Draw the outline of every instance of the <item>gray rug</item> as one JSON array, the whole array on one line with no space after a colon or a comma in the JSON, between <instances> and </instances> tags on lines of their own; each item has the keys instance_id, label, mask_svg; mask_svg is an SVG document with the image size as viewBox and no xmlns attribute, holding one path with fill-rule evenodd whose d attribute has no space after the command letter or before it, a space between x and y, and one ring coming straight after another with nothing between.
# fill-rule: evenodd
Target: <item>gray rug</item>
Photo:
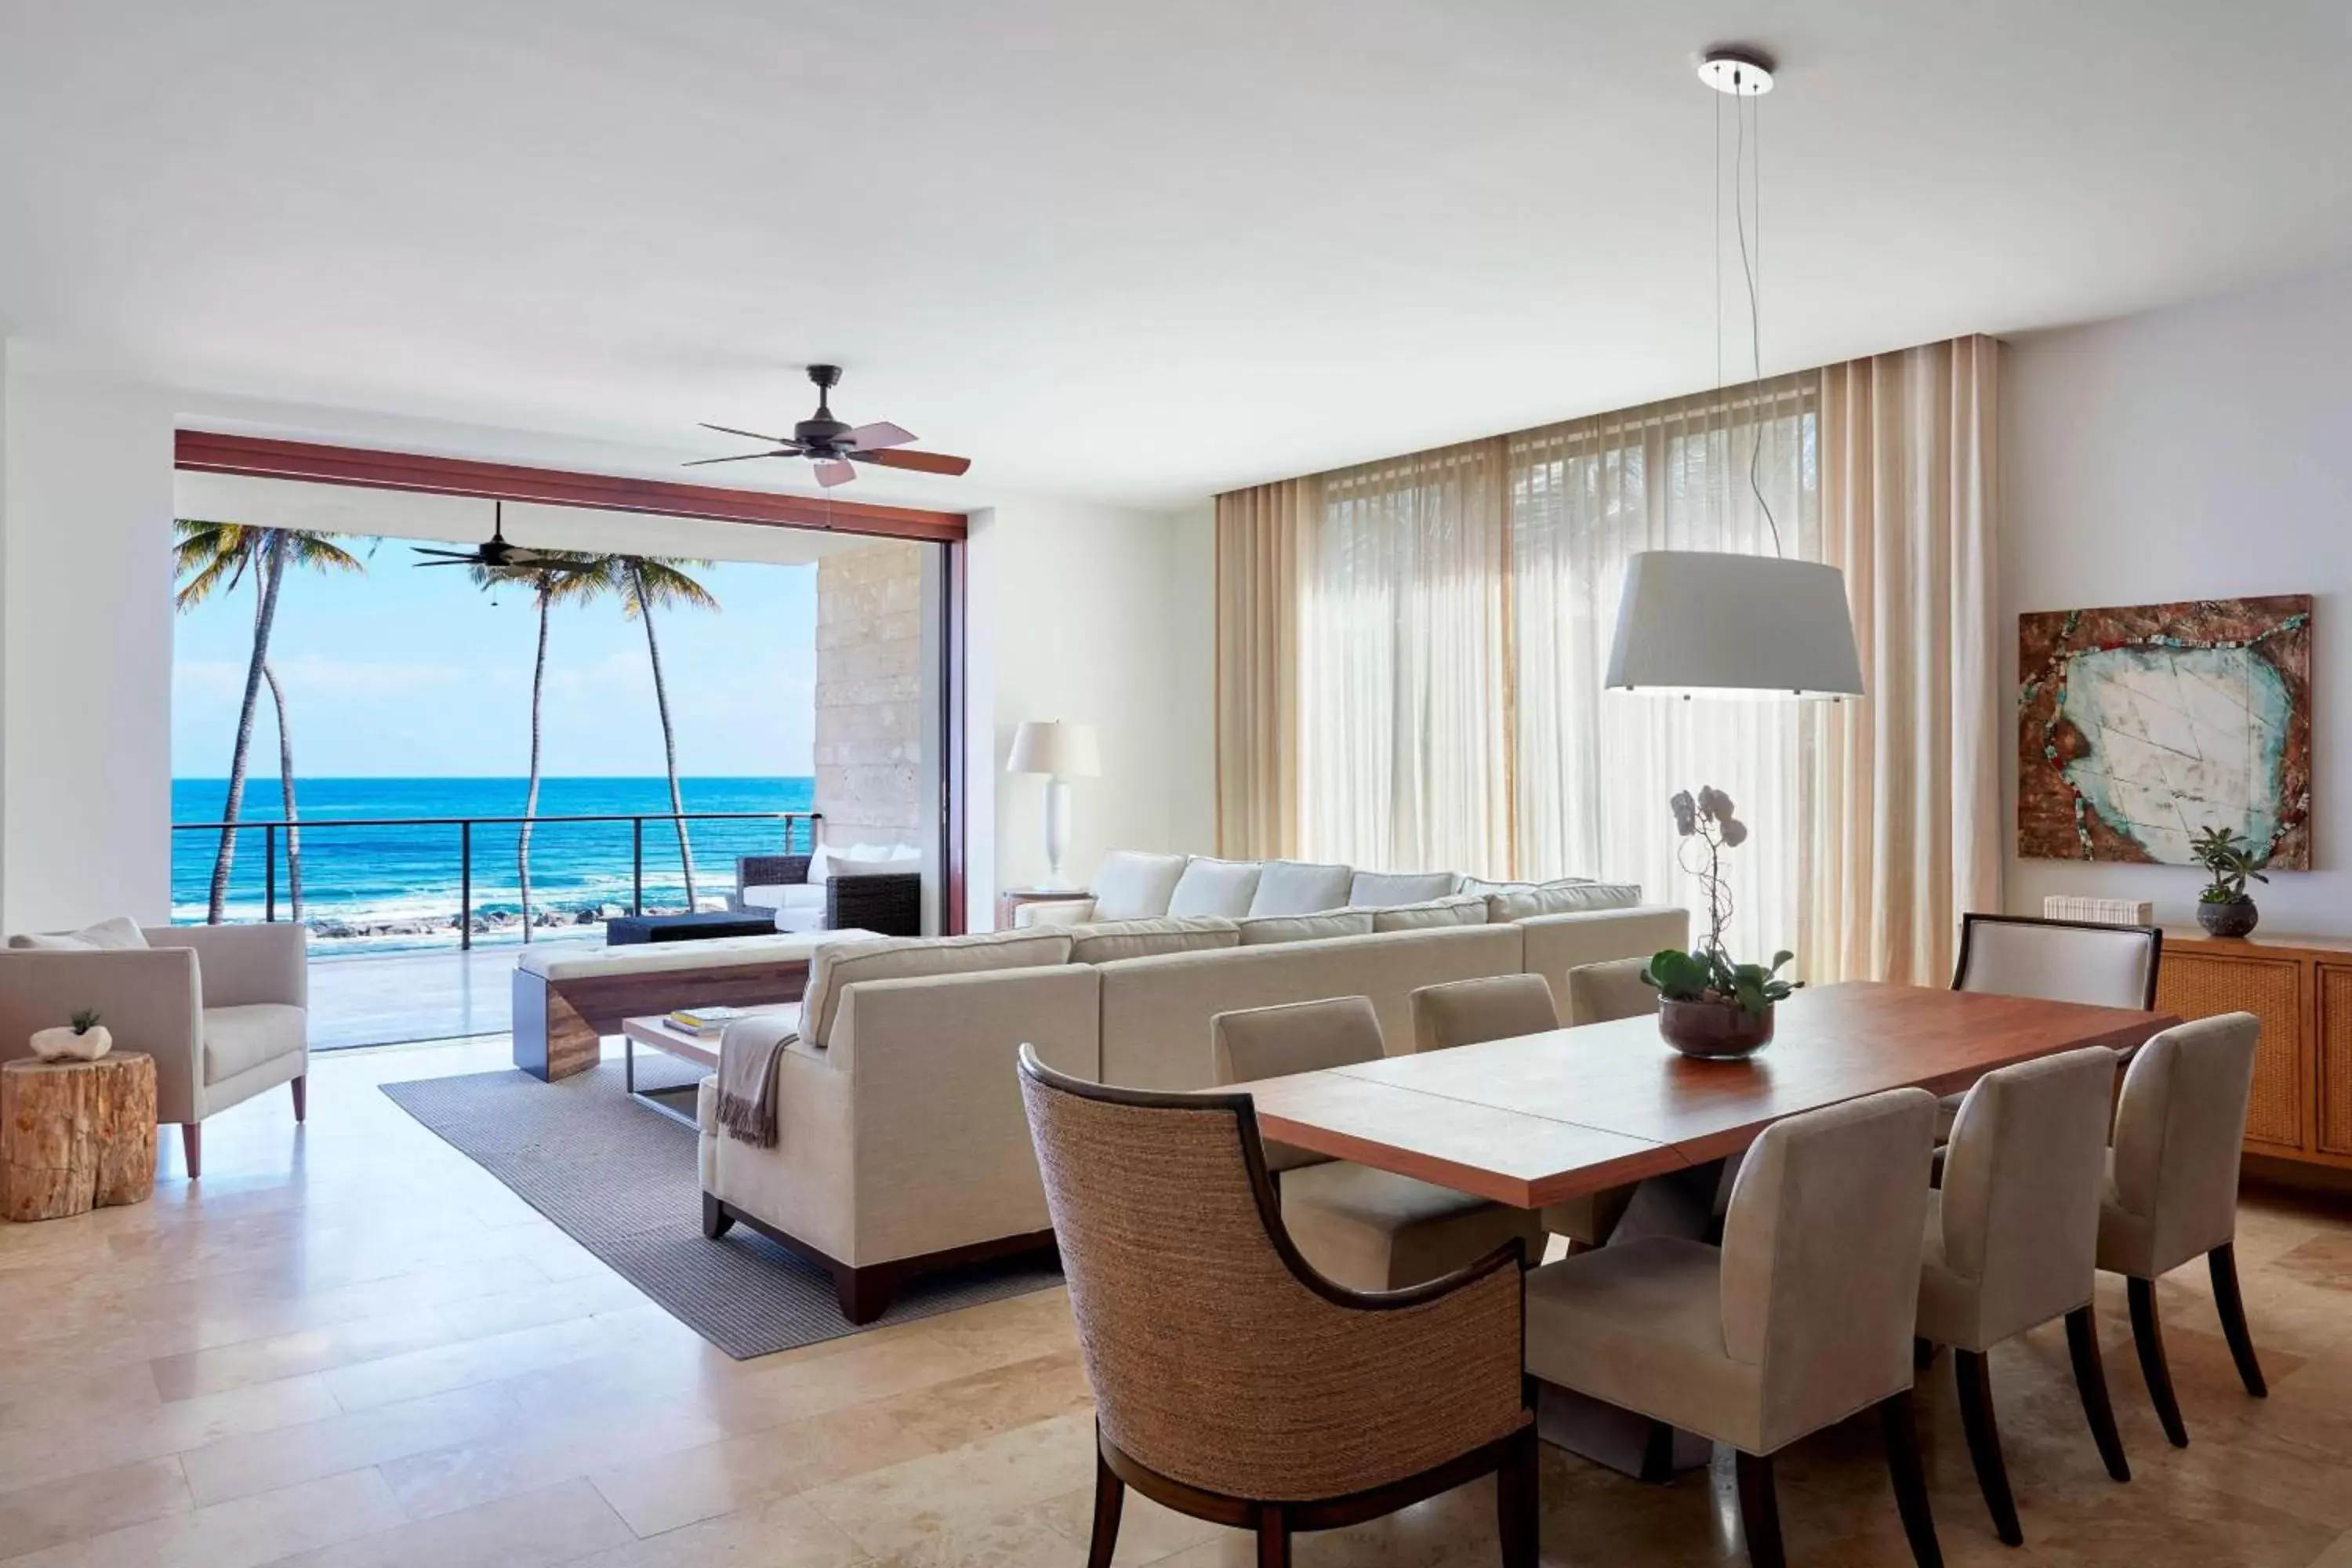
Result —
<instances>
[{"instance_id":1,"label":"gray rug","mask_svg":"<svg viewBox=\"0 0 2352 1568\"><path fill-rule=\"evenodd\" d=\"M625 1096L619 1062L612 1062L551 1085L515 1070L384 1084L383 1093L674 1315L732 1357L742 1359L855 1333L837 1308L830 1275L740 1224L717 1242L701 1236L695 1131ZM904 1285L889 1311L866 1328L903 1322L1059 1285L1059 1269L1033 1258L1001 1261L917 1279ZM690 1066L642 1053L637 1058L639 1088L660 1089L694 1081Z\"/></svg>"}]
</instances>

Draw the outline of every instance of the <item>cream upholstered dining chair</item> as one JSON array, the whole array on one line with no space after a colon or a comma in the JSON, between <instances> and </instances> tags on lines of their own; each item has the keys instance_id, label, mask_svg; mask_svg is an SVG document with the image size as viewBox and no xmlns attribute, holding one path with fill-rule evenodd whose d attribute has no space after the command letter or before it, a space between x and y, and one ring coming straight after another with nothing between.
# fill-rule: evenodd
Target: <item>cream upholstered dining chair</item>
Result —
<instances>
[{"instance_id":1,"label":"cream upholstered dining chair","mask_svg":"<svg viewBox=\"0 0 2352 1568\"><path fill-rule=\"evenodd\" d=\"M2155 1008L2163 936L2160 928L1964 912L1952 989L2148 1011ZM1947 1138L1962 1096L1954 1093L1942 1100L1937 1136Z\"/></svg>"},{"instance_id":2,"label":"cream upholstered dining chair","mask_svg":"<svg viewBox=\"0 0 2352 1568\"><path fill-rule=\"evenodd\" d=\"M1660 993L1643 980L1649 960L1627 958L1576 967L1567 973L1567 1024L1579 1026L1659 1013Z\"/></svg>"},{"instance_id":3,"label":"cream upholstered dining chair","mask_svg":"<svg viewBox=\"0 0 2352 1568\"><path fill-rule=\"evenodd\" d=\"M1390 1291L1441 1277L1515 1240L1539 1260L1544 1234L1536 1215L1403 1175L1276 1144L1267 1149L1269 1167L1278 1173L1281 1215L1296 1245L1325 1276L1360 1291ZM1368 997L1355 996L1221 1014L1212 1020L1213 1069L1220 1086L1376 1060L1384 1054L1378 1017Z\"/></svg>"},{"instance_id":4,"label":"cream upholstered dining chair","mask_svg":"<svg viewBox=\"0 0 2352 1568\"><path fill-rule=\"evenodd\" d=\"M1788 1444L1865 1409L1877 1408L1897 1502L1913 1553L1923 1568L1941 1563L1912 1421L1912 1354L1936 1100L1922 1090L1904 1088L1776 1121L1750 1147L1738 1174L1720 1247L1665 1236L1619 1243L1539 1268L1527 1277L1527 1371L1533 1376L1733 1447L1748 1554L1758 1568L1777 1568L1783 1562L1771 1456Z\"/></svg>"},{"instance_id":5,"label":"cream upholstered dining chair","mask_svg":"<svg viewBox=\"0 0 2352 1568\"><path fill-rule=\"evenodd\" d=\"M1418 989L1412 995L1417 1051L1429 1051L1548 1032L1560 1027L1550 986L1541 975L1514 974L1455 982ZM1627 1210L1637 1188L1630 1184L1547 1205L1538 1215L1542 1230L1564 1237L1576 1247L1601 1246ZM1604 977L1597 987L1590 977L1595 969L1621 970L1622 963L1573 968L1567 974L1570 1002L1582 994L1591 1008L1604 998L1612 1005L1626 1005L1613 976ZM1608 1013L1582 1020L1594 1023L1626 1013ZM1638 982L1639 960L1634 989L1655 996Z\"/></svg>"},{"instance_id":6,"label":"cream upholstered dining chair","mask_svg":"<svg viewBox=\"0 0 2352 1568\"><path fill-rule=\"evenodd\" d=\"M2013 1547L2023 1542L1994 1418L1986 1353L1998 1342L2063 1316L2079 1396L2101 1457L2115 1480L2131 1479L2107 1394L2092 1303L2109 1114L2116 1083L2116 1053L2095 1046L2001 1068L1985 1076L1968 1091L1951 1133L1940 1192L1929 1195L1918 1303L1917 1336L1952 1348L1964 1429L1979 1482L2001 1540Z\"/></svg>"},{"instance_id":7,"label":"cream upholstered dining chair","mask_svg":"<svg viewBox=\"0 0 2352 1568\"><path fill-rule=\"evenodd\" d=\"M2180 1025L2156 1035L2139 1048L2125 1072L2099 1221L2096 1259L2098 1268L2125 1275L2137 1355L2158 1414L2171 1444L2186 1447L2188 1439L2169 1375L2154 1292L2155 1279L2199 1256L2207 1257L2217 1311L2241 1379L2249 1395L2266 1398L2267 1389L2250 1335L2233 1257L2241 1154L2261 1025L2255 1015L2232 1013Z\"/></svg>"},{"instance_id":8,"label":"cream upholstered dining chair","mask_svg":"<svg viewBox=\"0 0 2352 1568\"><path fill-rule=\"evenodd\" d=\"M92 947L86 932L47 937L13 937L0 954L0 1058L23 1054L31 1031L65 1023L75 1009L99 1010L120 1050L146 1052L155 1059L158 1122L180 1124L185 1172L191 1179L202 1175L202 1121L267 1090L290 1083L295 1120L305 1121L308 1042L306 927L296 923L141 927L119 920L89 930L119 932L120 946Z\"/></svg>"},{"instance_id":9,"label":"cream upholstered dining chair","mask_svg":"<svg viewBox=\"0 0 2352 1568\"><path fill-rule=\"evenodd\" d=\"M1129 1486L1167 1508L1256 1533L1260 1565L1287 1565L1292 1532L1334 1528L1381 1516L1494 1471L1505 1568L1536 1568L1538 1523L1537 1444L1520 1370L1522 1248L1514 1241L1450 1275L1397 1293L1356 1293L1318 1272L1290 1242L1247 1094L1137 1092L1054 1073L1024 1044L1020 1081L1097 1416L1097 1468L1088 1568L1108 1568Z\"/></svg>"}]
</instances>

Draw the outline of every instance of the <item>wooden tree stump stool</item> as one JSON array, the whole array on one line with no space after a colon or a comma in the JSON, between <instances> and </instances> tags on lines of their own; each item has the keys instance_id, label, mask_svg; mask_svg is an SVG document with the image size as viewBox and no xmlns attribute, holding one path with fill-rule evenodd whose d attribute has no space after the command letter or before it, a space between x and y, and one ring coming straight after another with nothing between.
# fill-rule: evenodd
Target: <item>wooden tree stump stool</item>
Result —
<instances>
[{"instance_id":1,"label":"wooden tree stump stool","mask_svg":"<svg viewBox=\"0 0 2352 1568\"><path fill-rule=\"evenodd\" d=\"M92 1062L16 1059L0 1066L0 1215L12 1223L48 1219L144 1201L152 1195L156 1161L156 1083L153 1059L144 1053L117 1051Z\"/></svg>"}]
</instances>

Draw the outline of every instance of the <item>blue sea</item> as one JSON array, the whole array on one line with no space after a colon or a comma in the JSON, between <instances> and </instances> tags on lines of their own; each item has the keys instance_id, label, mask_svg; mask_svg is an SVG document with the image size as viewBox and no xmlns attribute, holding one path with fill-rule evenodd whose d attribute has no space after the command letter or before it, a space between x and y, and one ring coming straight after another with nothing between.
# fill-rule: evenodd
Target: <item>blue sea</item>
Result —
<instances>
[{"instance_id":1,"label":"blue sea","mask_svg":"<svg viewBox=\"0 0 2352 1568\"><path fill-rule=\"evenodd\" d=\"M453 825L306 827L301 831L302 914L325 943L371 951L455 943L460 900L460 832ZM531 909L544 936L574 927L591 934L600 915L627 911L633 890L631 824L550 822L549 817L670 811L666 778L543 778L530 847ZM520 816L528 786L523 778L297 779L296 793L301 820ZM472 829L472 911L488 924L475 941L520 940L517 826L478 824ZM743 820L689 822L698 903L719 908L734 884L735 856L784 850L784 823ZM806 812L813 802L812 778L684 778L680 789L688 812ZM219 832L173 832L173 917L183 923L205 920ZM667 821L644 824L644 904L648 911L686 907L676 827ZM225 919L259 921L266 908L264 833L250 826L240 831ZM215 823L223 820L226 782L179 778L173 782L173 823ZM240 820L281 819L280 788L275 775L248 779ZM278 917L291 917L283 833L277 868ZM807 848L805 823L793 825L794 850Z\"/></svg>"}]
</instances>

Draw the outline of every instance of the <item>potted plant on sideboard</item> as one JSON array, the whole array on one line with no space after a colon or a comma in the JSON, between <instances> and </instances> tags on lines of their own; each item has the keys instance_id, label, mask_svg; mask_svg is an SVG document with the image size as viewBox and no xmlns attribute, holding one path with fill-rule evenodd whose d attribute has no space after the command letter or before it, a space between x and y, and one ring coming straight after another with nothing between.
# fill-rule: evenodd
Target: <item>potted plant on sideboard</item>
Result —
<instances>
[{"instance_id":1,"label":"potted plant on sideboard","mask_svg":"<svg viewBox=\"0 0 2352 1568\"><path fill-rule=\"evenodd\" d=\"M2225 826L2210 826L2191 840L2193 860L2209 873L2210 882L2200 893L2198 914L2201 927L2217 937L2242 937L2252 932L2259 922L2259 910L2246 890L2249 879L2268 884L2261 868L2268 863L2267 856L2256 856L2251 844Z\"/></svg>"},{"instance_id":2,"label":"potted plant on sideboard","mask_svg":"<svg viewBox=\"0 0 2352 1568\"><path fill-rule=\"evenodd\" d=\"M1670 802L1682 842L1677 851L1678 863L1699 880L1707 896L1709 923L1706 939L1696 952L1669 948L1654 954L1641 978L1661 993L1660 1032L1677 1051L1698 1058L1735 1058L1748 1056L1771 1041L1775 1004L1787 998L1800 984L1777 977L1795 955L1786 950L1776 953L1769 964L1733 962L1723 938L1733 907L1723 877L1723 854L1747 841L1748 828L1734 816L1734 804L1724 792L1708 785L1696 794L1678 792Z\"/></svg>"}]
</instances>

